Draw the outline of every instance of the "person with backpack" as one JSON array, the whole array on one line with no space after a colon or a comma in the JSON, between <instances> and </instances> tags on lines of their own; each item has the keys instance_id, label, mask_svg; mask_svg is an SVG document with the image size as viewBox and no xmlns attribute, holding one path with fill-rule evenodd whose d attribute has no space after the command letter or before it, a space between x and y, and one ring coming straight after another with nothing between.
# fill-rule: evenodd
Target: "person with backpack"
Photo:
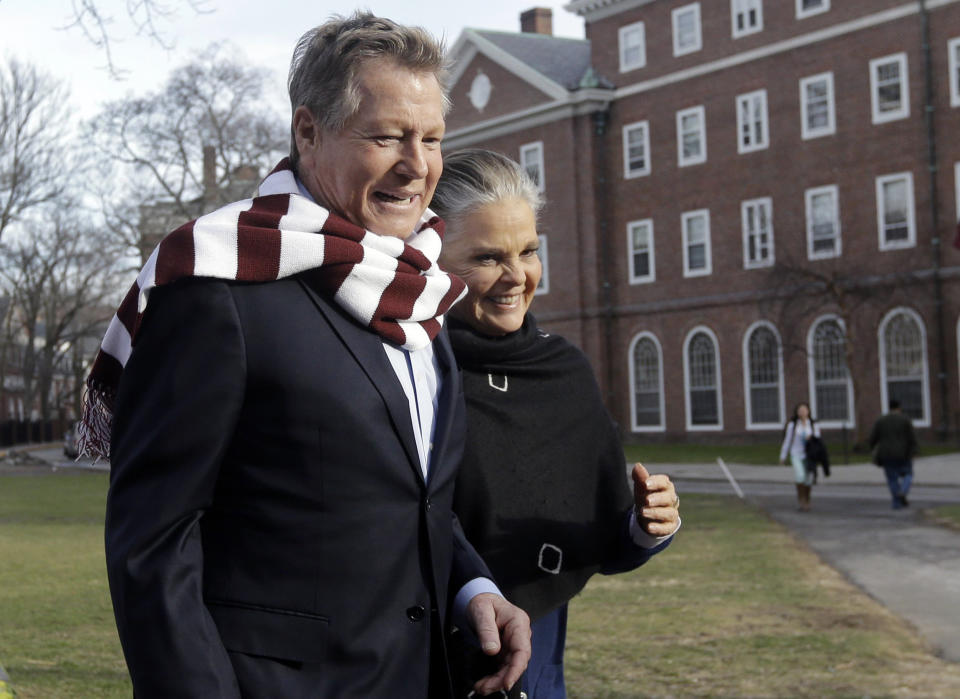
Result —
<instances>
[{"instance_id":1,"label":"person with backpack","mask_svg":"<svg viewBox=\"0 0 960 699\"><path fill-rule=\"evenodd\" d=\"M815 470L807 468L807 442L813 438L819 439L821 435L819 427L811 416L809 405L802 401L796 407L791 418L785 426L784 437L780 453L780 464L786 464L788 455L793 468L798 500L798 510L803 511L809 511L812 486L814 482Z\"/></svg>"}]
</instances>

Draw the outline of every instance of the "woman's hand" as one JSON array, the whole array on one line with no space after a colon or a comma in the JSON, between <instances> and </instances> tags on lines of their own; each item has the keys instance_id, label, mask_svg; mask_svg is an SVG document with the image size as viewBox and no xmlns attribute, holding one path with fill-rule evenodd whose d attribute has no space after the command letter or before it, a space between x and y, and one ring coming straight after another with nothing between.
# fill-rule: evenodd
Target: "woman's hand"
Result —
<instances>
[{"instance_id":1,"label":"woman's hand","mask_svg":"<svg viewBox=\"0 0 960 699\"><path fill-rule=\"evenodd\" d=\"M659 537L673 534L679 523L679 499L673 483L666 474L650 475L641 463L636 463L631 473L634 486L634 504L637 521L640 527L651 536Z\"/></svg>"}]
</instances>

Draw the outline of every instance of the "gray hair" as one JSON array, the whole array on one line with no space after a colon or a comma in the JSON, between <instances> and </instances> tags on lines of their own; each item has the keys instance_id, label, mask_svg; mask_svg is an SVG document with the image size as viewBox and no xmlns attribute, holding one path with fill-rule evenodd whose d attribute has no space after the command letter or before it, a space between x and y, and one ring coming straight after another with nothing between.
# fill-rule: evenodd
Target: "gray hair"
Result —
<instances>
[{"instance_id":1,"label":"gray hair","mask_svg":"<svg viewBox=\"0 0 960 699\"><path fill-rule=\"evenodd\" d=\"M288 91L291 103L291 115L299 106L306 106L324 130L340 131L360 107L359 71L365 61L377 58L390 58L411 71L433 73L442 90L444 115L448 111L450 104L447 84L447 68L443 45L422 28L402 26L388 19L377 17L367 11L357 11L351 17L334 16L327 22L308 31L299 40L294 50L288 77ZM299 157L291 123L290 161L296 166Z\"/></svg>"},{"instance_id":2,"label":"gray hair","mask_svg":"<svg viewBox=\"0 0 960 699\"><path fill-rule=\"evenodd\" d=\"M536 184L519 164L503 154L490 150L476 148L457 151L444 157L443 170L430 205L431 209L446 221L448 233L457 227L456 222L476 209L487 204L495 204L509 198L519 198L528 204L536 217L542 208L544 200Z\"/></svg>"}]
</instances>

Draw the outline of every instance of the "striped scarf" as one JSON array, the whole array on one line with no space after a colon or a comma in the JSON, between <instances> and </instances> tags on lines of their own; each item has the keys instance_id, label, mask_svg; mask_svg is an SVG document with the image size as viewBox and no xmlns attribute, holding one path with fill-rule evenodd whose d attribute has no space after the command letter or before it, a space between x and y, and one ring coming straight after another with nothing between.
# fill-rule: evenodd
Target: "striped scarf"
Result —
<instances>
[{"instance_id":1,"label":"striped scarf","mask_svg":"<svg viewBox=\"0 0 960 699\"><path fill-rule=\"evenodd\" d=\"M87 393L80 428L80 452L95 457L108 457L115 397L123 369L131 353L151 289L187 277L205 277L252 282L268 282L318 268L322 289L348 314L390 342L413 351L427 346L441 330L444 313L465 293L463 281L442 271L436 264L442 241L444 223L427 209L416 232L406 239L377 235L360 228L302 196L288 159L284 159L262 182L255 198L236 202L181 226L162 240L147 261L109 325L87 381Z\"/></svg>"}]
</instances>

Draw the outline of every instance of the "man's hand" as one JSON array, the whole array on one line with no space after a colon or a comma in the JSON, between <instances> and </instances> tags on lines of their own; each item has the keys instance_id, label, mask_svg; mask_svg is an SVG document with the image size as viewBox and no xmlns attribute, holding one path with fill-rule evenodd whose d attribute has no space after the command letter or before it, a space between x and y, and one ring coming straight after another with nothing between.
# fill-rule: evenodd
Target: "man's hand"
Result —
<instances>
[{"instance_id":1,"label":"man's hand","mask_svg":"<svg viewBox=\"0 0 960 699\"><path fill-rule=\"evenodd\" d=\"M635 513L638 525L651 536L659 537L671 534L676 530L679 522L679 498L669 476L661 474L651 476L641 463L636 463L631 474L634 486Z\"/></svg>"},{"instance_id":2,"label":"man's hand","mask_svg":"<svg viewBox=\"0 0 960 699\"><path fill-rule=\"evenodd\" d=\"M483 678L475 683L474 690L482 696L501 690L509 691L525 670L531 655L531 632L529 618L525 612L498 595L490 593L480 593L473 597L467 605L466 613L484 653L488 655L500 655L502 659L501 666L497 673Z\"/></svg>"}]
</instances>

